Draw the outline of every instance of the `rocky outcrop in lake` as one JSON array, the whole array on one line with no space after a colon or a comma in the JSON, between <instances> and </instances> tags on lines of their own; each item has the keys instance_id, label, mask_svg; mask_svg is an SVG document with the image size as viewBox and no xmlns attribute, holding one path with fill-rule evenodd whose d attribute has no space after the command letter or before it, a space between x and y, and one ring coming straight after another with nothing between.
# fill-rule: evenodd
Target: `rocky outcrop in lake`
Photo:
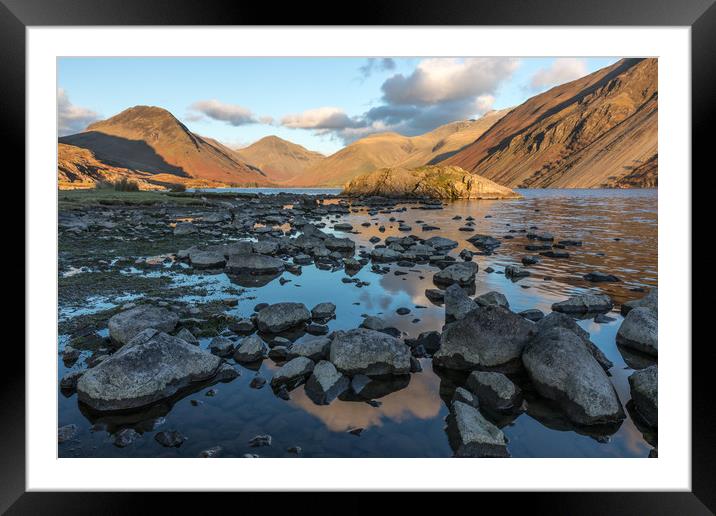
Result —
<instances>
[{"instance_id":1,"label":"rocky outcrop in lake","mask_svg":"<svg viewBox=\"0 0 716 516\"><path fill-rule=\"evenodd\" d=\"M431 198L448 200L467 199L516 199L522 197L513 191L483 177L469 173L459 167L451 166L427 166L414 169L396 168L384 168L354 178L345 186L342 194L350 197L361 196L379 196L391 198Z\"/></svg>"}]
</instances>

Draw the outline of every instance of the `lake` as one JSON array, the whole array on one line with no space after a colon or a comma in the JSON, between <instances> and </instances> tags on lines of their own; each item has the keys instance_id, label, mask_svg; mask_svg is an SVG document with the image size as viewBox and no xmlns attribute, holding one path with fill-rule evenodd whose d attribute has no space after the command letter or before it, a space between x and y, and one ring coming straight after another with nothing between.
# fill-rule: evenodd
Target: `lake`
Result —
<instances>
[{"instance_id":1,"label":"lake","mask_svg":"<svg viewBox=\"0 0 716 516\"><path fill-rule=\"evenodd\" d=\"M623 319L618 310L620 303L641 297L658 283L658 196L656 190L519 190L524 199L504 201L456 201L439 210L420 210L408 203L406 212L372 215L362 206L343 216L324 216L325 232L353 239L357 247L373 248L369 238L415 234L423 238L440 235L461 243L449 253L455 257L463 249L477 250L464 240L474 234L459 231L468 216L475 217L475 233L492 235L503 242L493 255L473 257L479 268L476 280L476 295L495 290L505 294L514 313L535 307L549 314L552 304L579 292L607 293L616 303L609 322L578 321L613 364L610 378L624 406L631 399L627 378L634 370L652 362L618 348L614 338ZM422 372L411 374L408 381L387 386L377 405L338 399L327 405L315 405L300 386L290 392L289 401L276 396L268 385L258 390L248 385L257 374L269 380L277 365L267 358L256 371L228 361L242 373L233 381L205 387L137 413L96 415L79 405L75 394L67 396L58 391L59 425L76 424L79 428L78 438L59 445L60 457L195 457L204 449L221 445L225 457L256 453L263 457L296 456L287 449L300 446L302 457L448 457L452 455L444 426L453 389L465 379L432 370L430 358L422 358ZM322 270L307 264L299 276L287 272L262 287L236 285L226 274L192 271L167 259L163 266L147 269L112 262L109 250L102 274L117 273L129 279L139 276L162 283L167 290L187 287L173 299L197 305L230 297L238 298L238 305L225 309L228 316L249 317L257 303L302 302L309 308L327 300L337 305L336 318L328 323L330 331L356 328L366 314L379 316L411 338L430 330L441 331L445 322L444 307L433 304L425 296L425 289L435 288L431 278L437 269L426 264L405 268L390 264L391 272L379 275L366 266L355 276L367 284L343 283L344 270ZM553 405L526 391L527 411L511 417L492 418L509 439L508 448L512 457L647 457L656 443L656 436L640 430L629 412L620 427L606 431L575 428ZM514 282L500 274L508 264L519 264L522 256L536 254L523 248L529 242L521 231L534 226L561 239L583 240L582 247L569 247L570 259L542 258L538 264L526 267L532 275ZM107 296L91 289L63 297L64 282L60 282L60 322L69 323L78 316L98 313L143 297L130 289ZM90 253L84 270L79 259L64 265L62 235L60 273L65 282L94 272ZM163 448L151 437L158 430L178 430L188 438L179 448ZM143 435L127 448L113 445L113 434L129 426ZM589 283L582 275L596 270L618 276L619 283ZM259 433L272 435L272 445L251 449L248 441ZM344 233L331 228L336 221L351 223L358 233ZM411 233L400 232L392 216L413 227ZM74 369L81 369L92 351L84 351ZM335 188L297 192L335 195ZM234 189L239 192L268 194L270 189ZM434 231L420 231L420 221L441 228ZM59 377L71 369L58 357ZM71 338L61 333L58 342L60 352ZM397 315L397 308L410 308L408 315ZM199 344L206 349L211 337L203 337ZM166 248L165 253L175 253L177 248ZM408 274L394 275L399 268ZM303 335L297 341L314 337Z\"/></svg>"}]
</instances>

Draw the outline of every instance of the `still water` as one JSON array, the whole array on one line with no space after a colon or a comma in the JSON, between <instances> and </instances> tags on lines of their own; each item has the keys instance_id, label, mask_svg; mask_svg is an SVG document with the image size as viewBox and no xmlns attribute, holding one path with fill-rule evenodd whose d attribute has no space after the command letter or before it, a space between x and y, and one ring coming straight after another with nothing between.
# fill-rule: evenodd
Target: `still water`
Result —
<instances>
[{"instance_id":1,"label":"still water","mask_svg":"<svg viewBox=\"0 0 716 516\"><path fill-rule=\"evenodd\" d=\"M523 190L524 199L511 201L458 201L439 211L409 209L403 213L370 215L363 209L339 219L352 224L360 234L334 233L355 239L357 248L371 249L370 237L404 236L388 218L394 216L414 228L412 233L427 238L438 234L461 243L451 254L455 256L464 248L475 250L465 239L474 234L458 231L467 216L475 217L475 232L497 237L503 242L494 255L473 257L480 267L476 280L476 295L495 290L505 294L514 312L536 307L548 314L552 303L586 291L609 293L617 308L610 315L615 321L599 324L590 319L578 322L613 363L610 376L624 405L630 398L627 379L635 367L650 365L641 357L623 355L614 340L622 319L617 309L622 302L645 295L633 289L657 287L657 190ZM248 387L254 375L260 375L268 380L277 366L267 358L257 372L236 364L241 376L231 382L208 386L177 400L134 414L97 418L82 411L75 396L59 395L59 426L74 423L81 429L77 440L59 445L60 457L195 457L203 450L217 445L223 447L223 457L257 453L264 457L296 456L286 449L299 445L303 457L448 457L452 454L444 427L452 391L463 379L433 372L430 359L421 359L423 372L412 374L408 383L391 387L395 390L380 398L378 408L362 402L336 400L327 406L316 406L299 387L291 392L290 401L276 397L268 385L259 390ZM389 274L377 275L366 266L356 276L370 285L361 288L341 282L345 271L331 272L304 265L302 275L282 274L291 281L282 285L277 279L260 288L248 289L228 314L248 318L256 304L296 301L311 307L326 300L337 304L337 318L328 323L330 330L357 328L365 314L379 315L412 338L424 331L441 330L444 323L444 307L432 304L423 293L434 286L431 279L436 269L423 264L403 270L409 274L396 276L394 263ZM656 436L644 436L629 416L612 434L599 434L572 427L553 407L528 395L528 411L513 418L494 420L509 439L508 450L513 457L647 457ZM528 267L532 275L513 283L500 274L508 264L519 264L528 242L523 233L515 232L533 226L553 233L556 239L583 240L583 246L570 248L569 260L543 258L539 264ZM191 298L192 303L229 296L223 290L234 287L225 274L193 274L192 280L206 286L206 299ZM189 439L179 448L163 448L152 438L158 430L178 430ZM129 447L119 449L112 444L113 433L130 426L144 435ZM581 277L592 270L615 274L622 282L591 284ZM250 448L248 441L259 433L273 436L273 446ZM418 220L440 227L440 231L422 232ZM399 306L412 309L408 316L395 314ZM325 218L327 233L338 218ZM61 359L57 360L61 377L66 371ZM184 282L181 273L165 272ZM378 224L385 224L386 232L379 232ZM348 431L363 428L359 436ZM206 347L210 339L202 339L201 346ZM60 336L60 350L67 338ZM495 273L484 272L490 266Z\"/></svg>"}]
</instances>

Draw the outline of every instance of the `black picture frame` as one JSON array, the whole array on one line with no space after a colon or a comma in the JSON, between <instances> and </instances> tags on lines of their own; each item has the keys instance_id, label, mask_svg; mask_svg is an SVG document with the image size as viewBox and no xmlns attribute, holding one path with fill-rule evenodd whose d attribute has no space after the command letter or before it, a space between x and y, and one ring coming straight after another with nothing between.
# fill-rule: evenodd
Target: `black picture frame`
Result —
<instances>
[{"instance_id":1,"label":"black picture frame","mask_svg":"<svg viewBox=\"0 0 716 516\"><path fill-rule=\"evenodd\" d=\"M469 1L441 0L362 2L360 8L342 11L344 6L331 6L282 3L280 8L270 3L254 3L178 0L0 0L0 53L3 73L0 82L0 108L2 141L5 148L20 149L25 147L25 29L30 26L144 25L291 25L303 23L311 25L424 25L627 26L691 26L692 116L692 169L712 170L713 162L708 159L709 131L714 125L716 79L716 0L532 0ZM712 387L708 381L715 354L710 338L692 344L692 492L596 493L509 493L511 503L529 503L530 510L552 514L708 514L716 510L716 492L713 474L716 467ZM5 343L5 363L14 365L3 372L3 387L0 391L0 405L3 416L0 428L0 510L15 514L75 513L89 514L145 512L148 506L137 495L126 493L25 493L25 354L22 347L10 341ZM167 512L173 503L185 504L185 497L174 494L161 501ZM316 16L315 12L343 14L330 21ZM264 495L252 495L252 503L271 504ZM423 496L413 496L404 509L422 503ZM24 153L15 152L19 159L15 166L24 170ZM482 502L504 495L476 494ZM677 344L686 351L687 341ZM691 173L683 170L686 180Z\"/></svg>"}]
</instances>

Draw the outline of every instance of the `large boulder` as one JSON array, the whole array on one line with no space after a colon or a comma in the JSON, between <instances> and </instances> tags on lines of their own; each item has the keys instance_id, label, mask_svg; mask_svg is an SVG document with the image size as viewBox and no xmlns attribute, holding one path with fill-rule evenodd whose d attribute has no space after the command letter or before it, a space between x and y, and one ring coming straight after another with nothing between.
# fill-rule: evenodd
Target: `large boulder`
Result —
<instances>
[{"instance_id":1,"label":"large boulder","mask_svg":"<svg viewBox=\"0 0 716 516\"><path fill-rule=\"evenodd\" d=\"M558 312L552 312L538 321L535 326L538 333L549 330L554 327L561 327L571 331L579 336L585 346L606 372L614 365L606 356L590 339L590 334L580 326L577 323L571 316Z\"/></svg>"},{"instance_id":2,"label":"large boulder","mask_svg":"<svg viewBox=\"0 0 716 516\"><path fill-rule=\"evenodd\" d=\"M269 333L278 333L302 325L311 318L311 314L305 305L301 303L287 302L270 305L257 312L256 320L259 331Z\"/></svg>"},{"instance_id":3,"label":"large boulder","mask_svg":"<svg viewBox=\"0 0 716 516\"><path fill-rule=\"evenodd\" d=\"M168 333L173 331L179 320L178 315L164 308L148 305L142 305L119 313L111 317L108 322L109 335L113 343L118 346L123 346L141 332L147 329L152 328L162 332Z\"/></svg>"},{"instance_id":4,"label":"large boulder","mask_svg":"<svg viewBox=\"0 0 716 516\"><path fill-rule=\"evenodd\" d=\"M248 254L239 254L231 255L226 265L226 271L231 274L268 275L277 274L283 271L285 267L284 262L278 258L261 254L253 253Z\"/></svg>"},{"instance_id":5,"label":"large boulder","mask_svg":"<svg viewBox=\"0 0 716 516\"><path fill-rule=\"evenodd\" d=\"M477 303L472 299L468 295L462 287L457 284L453 284L446 289L444 295L445 311L446 319L453 319L457 320L461 319L470 312L478 308Z\"/></svg>"},{"instance_id":6,"label":"large boulder","mask_svg":"<svg viewBox=\"0 0 716 516\"><path fill-rule=\"evenodd\" d=\"M558 403L570 420L581 425L607 424L620 422L625 416L621 403L615 390L601 366L587 349L579 336L573 332L561 327L554 327L540 333L526 346L522 358L523 364L536 388L541 395Z\"/></svg>"},{"instance_id":7,"label":"large boulder","mask_svg":"<svg viewBox=\"0 0 716 516\"><path fill-rule=\"evenodd\" d=\"M475 280L475 276L478 270L478 265L474 262L459 262L448 266L444 269L436 273L433 278L433 282L438 286L448 286L454 284L458 284L462 286L468 286L474 284Z\"/></svg>"},{"instance_id":8,"label":"large boulder","mask_svg":"<svg viewBox=\"0 0 716 516\"><path fill-rule=\"evenodd\" d=\"M631 392L632 400L637 412L648 425L654 428L658 428L658 366L654 365L635 372L628 378Z\"/></svg>"},{"instance_id":9,"label":"large boulder","mask_svg":"<svg viewBox=\"0 0 716 516\"><path fill-rule=\"evenodd\" d=\"M483 367L496 367L518 360L524 347L532 335L534 325L522 317L500 306L487 306L469 313L462 319L448 325L442 333L440 349L433 355L433 363L438 366L450 369L467 370Z\"/></svg>"},{"instance_id":10,"label":"large boulder","mask_svg":"<svg viewBox=\"0 0 716 516\"><path fill-rule=\"evenodd\" d=\"M222 359L180 339L154 329L146 329L137 335L114 354L83 374L77 384L78 400L99 411L108 411L134 409L148 405L173 395L193 382L206 381L216 376L222 367Z\"/></svg>"},{"instance_id":11,"label":"large boulder","mask_svg":"<svg viewBox=\"0 0 716 516\"><path fill-rule=\"evenodd\" d=\"M589 313L604 313L610 311L613 307L613 303L610 297L604 294L583 294L570 297L569 299L552 304L552 310L557 312L582 314Z\"/></svg>"},{"instance_id":12,"label":"large boulder","mask_svg":"<svg viewBox=\"0 0 716 516\"><path fill-rule=\"evenodd\" d=\"M226 262L226 260L223 254L218 252L204 251L200 251L196 250L189 253L189 259L192 266L197 269L202 269L223 268Z\"/></svg>"},{"instance_id":13,"label":"large boulder","mask_svg":"<svg viewBox=\"0 0 716 516\"><path fill-rule=\"evenodd\" d=\"M456 457L509 457L506 439L502 431L482 416L478 409L461 401L454 401L448 419L448 433L449 441Z\"/></svg>"},{"instance_id":14,"label":"large boulder","mask_svg":"<svg viewBox=\"0 0 716 516\"><path fill-rule=\"evenodd\" d=\"M628 301L621 305L621 312L625 317L632 309L642 307L651 309L658 314L658 288L652 288L647 295L640 299Z\"/></svg>"},{"instance_id":15,"label":"large boulder","mask_svg":"<svg viewBox=\"0 0 716 516\"><path fill-rule=\"evenodd\" d=\"M642 307L637 307L628 312L617 333L616 340L619 345L633 349L654 356L658 356L658 322L657 313L650 308Z\"/></svg>"},{"instance_id":16,"label":"large boulder","mask_svg":"<svg viewBox=\"0 0 716 516\"><path fill-rule=\"evenodd\" d=\"M319 405L326 405L346 391L350 385L350 379L337 370L335 366L329 361L322 360L315 365L305 387L305 391L308 397L315 403Z\"/></svg>"},{"instance_id":17,"label":"large boulder","mask_svg":"<svg viewBox=\"0 0 716 516\"><path fill-rule=\"evenodd\" d=\"M360 328L347 331L336 331L332 339L330 350L330 360L338 370L350 376L360 374L370 376L393 375L410 373L410 348L398 339L378 331Z\"/></svg>"}]
</instances>

